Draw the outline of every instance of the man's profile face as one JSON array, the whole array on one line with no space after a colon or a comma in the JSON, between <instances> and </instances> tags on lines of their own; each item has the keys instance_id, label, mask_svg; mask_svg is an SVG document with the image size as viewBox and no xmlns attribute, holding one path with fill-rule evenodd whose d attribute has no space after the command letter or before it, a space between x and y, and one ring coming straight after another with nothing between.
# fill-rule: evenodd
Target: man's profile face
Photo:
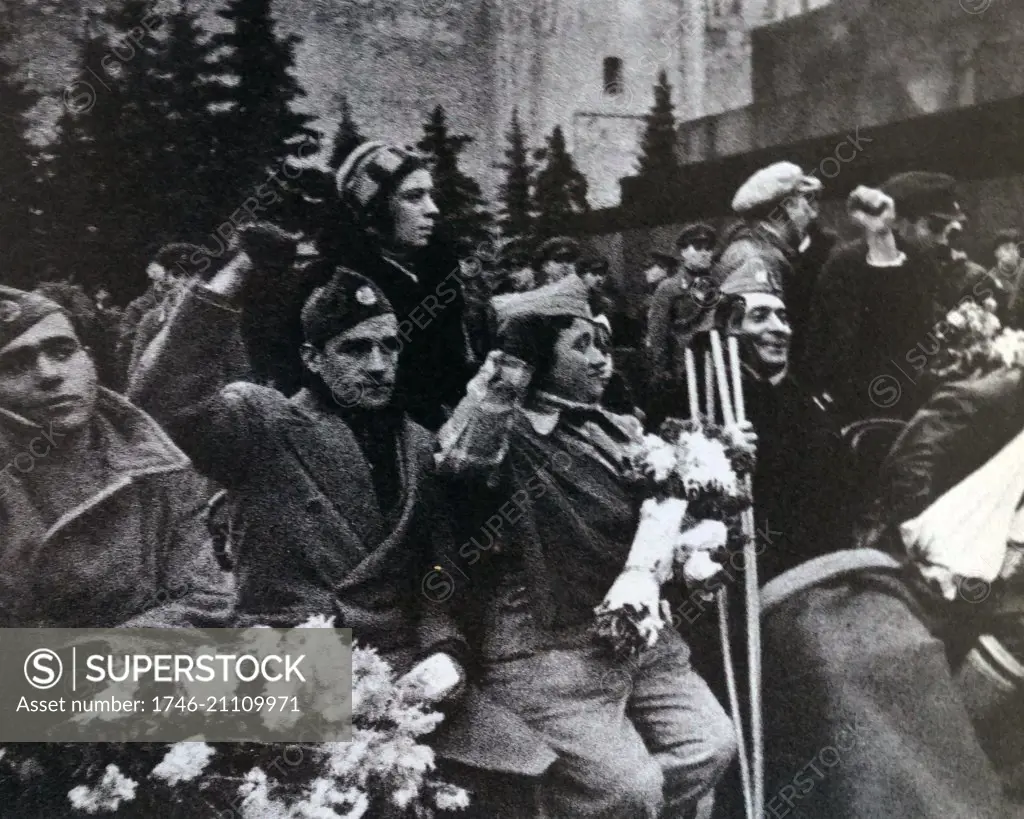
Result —
<instances>
[{"instance_id":1,"label":"man's profile face","mask_svg":"<svg viewBox=\"0 0 1024 819\"><path fill-rule=\"evenodd\" d=\"M509 281L514 292L525 292L536 288L536 275L533 269L528 266L524 266L512 272L509 276Z\"/></svg>"},{"instance_id":2,"label":"man's profile face","mask_svg":"<svg viewBox=\"0 0 1024 819\"><path fill-rule=\"evenodd\" d=\"M644 278L646 283L650 286L656 286L659 282L668 277L668 271L661 265L656 263L651 265L644 271Z\"/></svg>"},{"instance_id":3,"label":"man's profile face","mask_svg":"<svg viewBox=\"0 0 1024 819\"><path fill-rule=\"evenodd\" d=\"M808 235L811 225L818 217L818 207L807 194L795 194L785 199L783 205L789 220L792 225L797 237L802 240Z\"/></svg>"},{"instance_id":4,"label":"man's profile face","mask_svg":"<svg viewBox=\"0 0 1024 819\"><path fill-rule=\"evenodd\" d=\"M307 345L304 349L304 359L308 368L320 377L342 407L368 410L381 409L389 405L394 393L401 342L398 333L398 322L393 312L368 319L331 339L319 350Z\"/></svg>"},{"instance_id":5,"label":"man's profile face","mask_svg":"<svg viewBox=\"0 0 1024 819\"><path fill-rule=\"evenodd\" d=\"M698 271L702 272L707 271L710 267L712 255L712 250L706 247L695 245L688 245L680 249L679 254L680 261L685 269L689 271Z\"/></svg>"},{"instance_id":6,"label":"man's profile face","mask_svg":"<svg viewBox=\"0 0 1024 819\"><path fill-rule=\"evenodd\" d=\"M575 265L571 260L557 259L549 259L544 262L542 266L542 271L545 283L553 283L561 280L575 272Z\"/></svg>"},{"instance_id":7,"label":"man's profile face","mask_svg":"<svg viewBox=\"0 0 1024 819\"><path fill-rule=\"evenodd\" d=\"M0 349L0 406L43 427L60 433L77 431L88 423L94 412L98 387L95 366L88 352L81 344L69 319L63 313L52 313Z\"/></svg>"},{"instance_id":8,"label":"man's profile face","mask_svg":"<svg viewBox=\"0 0 1024 819\"><path fill-rule=\"evenodd\" d=\"M390 200L394 227L393 242L400 247L419 248L428 244L434 232L439 211L433 199L434 188L431 174L424 168L410 174L403 180Z\"/></svg>"},{"instance_id":9,"label":"man's profile face","mask_svg":"<svg viewBox=\"0 0 1024 819\"><path fill-rule=\"evenodd\" d=\"M1018 245L1014 242L1007 242L998 246L995 251L995 256L997 263L1005 267L1015 267L1019 264L1021 257Z\"/></svg>"}]
</instances>

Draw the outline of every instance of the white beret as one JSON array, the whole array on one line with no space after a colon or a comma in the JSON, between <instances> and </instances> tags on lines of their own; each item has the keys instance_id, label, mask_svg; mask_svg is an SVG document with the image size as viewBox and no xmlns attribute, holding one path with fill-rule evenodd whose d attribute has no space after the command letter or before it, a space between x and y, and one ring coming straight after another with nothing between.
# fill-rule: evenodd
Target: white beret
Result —
<instances>
[{"instance_id":1,"label":"white beret","mask_svg":"<svg viewBox=\"0 0 1024 819\"><path fill-rule=\"evenodd\" d=\"M812 176L805 175L800 167L791 162L779 162L758 170L740 186L732 202L732 208L735 213L742 214L757 207L781 200L787 196L799 193L805 194L820 191L823 187L821 181Z\"/></svg>"}]
</instances>

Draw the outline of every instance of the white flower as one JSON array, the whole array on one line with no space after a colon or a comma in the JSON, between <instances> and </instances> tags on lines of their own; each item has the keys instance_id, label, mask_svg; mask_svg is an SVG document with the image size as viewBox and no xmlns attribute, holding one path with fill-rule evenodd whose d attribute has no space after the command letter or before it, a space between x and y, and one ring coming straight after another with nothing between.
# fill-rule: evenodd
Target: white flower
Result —
<instances>
[{"instance_id":1,"label":"white flower","mask_svg":"<svg viewBox=\"0 0 1024 819\"><path fill-rule=\"evenodd\" d=\"M442 784L435 792L434 799L436 807L440 810L445 811L460 810L469 807L469 796L467 791L462 788L447 784Z\"/></svg>"},{"instance_id":2,"label":"white flower","mask_svg":"<svg viewBox=\"0 0 1024 819\"><path fill-rule=\"evenodd\" d=\"M688 489L705 490L718 487L727 494L736 494L738 490L736 476L722 443L717 440L712 440L699 433L684 433L680 438L681 451L675 467L676 473Z\"/></svg>"},{"instance_id":3,"label":"white flower","mask_svg":"<svg viewBox=\"0 0 1024 819\"><path fill-rule=\"evenodd\" d=\"M659 483L667 480L676 464L677 458L676 448L656 435L645 435L644 440L645 451L643 459L644 470L651 473L654 481Z\"/></svg>"},{"instance_id":4,"label":"white flower","mask_svg":"<svg viewBox=\"0 0 1024 819\"><path fill-rule=\"evenodd\" d=\"M702 520L694 526L682 532L679 537L677 543L678 547L689 552L709 551L724 547L727 541L728 533L726 526L722 521L712 520Z\"/></svg>"},{"instance_id":5,"label":"white flower","mask_svg":"<svg viewBox=\"0 0 1024 819\"><path fill-rule=\"evenodd\" d=\"M1024 331L1015 329L1006 329L991 342L991 351L994 357L1000 361L1001 365L1007 367L1024 366Z\"/></svg>"},{"instance_id":6,"label":"white flower","mask_svg":"<svg viewBox=\"0 0 1024 819\"><path fill-rule=\"evenodd\" d=\"M181 782L192 781L200 775L208 764L211 757L215 754L215 750L204 742L178 742L173 744L163 759L151 772L151 776L166 781L171 787Z\"/></svg>"},{"instance_id":7,"label":"white flower","mask_svg":"<svg viewBox=\"0 0 1024 819\"><path fill-rule=\"evenodd\" d=\"M81 784L70 790L68 796L73 807L91 814L106 812L112 813L118 810L122 801L133 801L138 783L123 775L116 764L109 764L100 782L94 789Z\"/></svg>"},{"instance_id":8,"label":"white flower","mask_svg":"<svg viewBox=\"0 0 1024 819\"><path fill-rule=\"evenodd\" d=\"M967 319L962 313L956 310L950 310L946 316L946 322L956 329L964 329L967 325Z\"/></svg>"},{"instance_id":9,"label":"white flower","mask_svg":"<svg viewBox=\"0 0 1024 819\"><path fill-rule=\"evenodd\" d=\"M304 622L296 627L299 628L307 628L330 629L334 628L335 616L328 617L324 615L313 615Z\"/></svg>"},{"instance_id":10,"label":"white flower","mask_svg":"<svg viewBox=\"0 0 1024 819\"><path fill-rule=\"evenodd\" d=\"M289 816L289 811L285 803L280 800L271 798L269 792L270 787L268 778L265 772L258 767L250 770L245 777L245 782L237 788L239 795L244 797L240 806L242 819L283 819Z\"/></svg>"},{"instance_id":11,"label":"white flower","mask_svg":"<svg viewBox=\"0 0 1024 819\"><path fill-rule=\"evenodd\" d=\"M689 584L700 584L713 577L722 570L722 565L712 560L708 551L695 551L687 560L684 566L684 579Z\"/></svg>"}]
</instances>

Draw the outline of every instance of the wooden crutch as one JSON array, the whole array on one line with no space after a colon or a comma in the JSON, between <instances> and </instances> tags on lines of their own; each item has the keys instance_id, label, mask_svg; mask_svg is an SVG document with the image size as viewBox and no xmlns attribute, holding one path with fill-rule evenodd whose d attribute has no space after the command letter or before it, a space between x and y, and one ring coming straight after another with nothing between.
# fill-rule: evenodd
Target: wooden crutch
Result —
<instances>
[{"instance_id":1,"label":"wooden crutch","mask_svg":"<svg viewBox=\"0 0 1024 819\"><path fill-rule=\"evenodd\" d=\"M747 748L732 652L729 621L729 602L727 590L723 585L715 591L719 623L719 629L730 714L737 745L741 784L744 798L745 814L748 819L757 819L761 815L754 813L754 802L751 781L750 759ZM697 376L694 351L689 347L684 351L690 418L696 422L700 422ZM706 415L709 425L715 422L715 381L712 374L717 371L722 372L713 364L712 351L707 351L704 360ZM723 404L723 418L733 415L731 408L725 409L729 402L728 390L721 392L723 381L718 379Z\"/></svg>"},{"instance_id":2,"label":"wooden crutch","mask_svg":"<svg viewBox=\"0 0 1024 819\"><path fill-rule=\"evenodd\" d=\"M756 527L752 505L743 511L741 518L744 536L744 570L751 732L753 788L753 808L755 817L762 816L764 808L764 740L762 694L762 662L759 581L757 567ZM731 334L728 338L729 367L735 398L734 420L741 424L747 421L742 386L742 379L737 338ZM726 371L719 331L713 328L710 332L720 390L726 379ZM746 491L750 493L750 475L744 478Z\"/></svg>"}]
</instances>

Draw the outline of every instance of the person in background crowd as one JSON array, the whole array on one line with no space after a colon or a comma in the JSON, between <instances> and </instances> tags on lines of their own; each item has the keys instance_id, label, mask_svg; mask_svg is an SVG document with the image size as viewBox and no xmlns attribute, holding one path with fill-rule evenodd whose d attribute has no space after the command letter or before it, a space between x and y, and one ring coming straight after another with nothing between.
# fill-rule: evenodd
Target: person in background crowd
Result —
<instances>
[{"instance_id":1,"label":"person in background crowd","mask_svg":"<svg viewBox=\"0 0 1024 819\"><path fill-rule=\"evenodd\" d=\"M929 356L937 352L930 334L946 312L955 306L962 283L950 281L951 244L962 231L964 215L958 202L955 179L945 174L913 171L892 177L878 190L860 187L849 196L848 213L864 229L864 239L838 249L821 276L812 308L807 347L815 384L828 391L843 414L853 418L883 415L909 419L928 395L922 378ZM972 296L980 305L994 294L983 279Z\"/></svg>"},{"instance_id":2,"label":"person in background crowd","mask_svg":"<svg viewBox=\"0 0 1024 819\"><path fill-rule=\"evenodd\" d=\"M74 628L224 626L232 604L232 581L218 568L204 523L205 485L187 459L149 416L114 392L98 385L94 360L83 344L68 313L56 302L41 295L0 287L0 492L3 545L0 554L0 594L7 627Z\"/></svg>"},{"instance_id":3,"label":"person in background crowd","mask_svg":"<svg viewBox=\"0 0 1024 819\"><path fill-rule=\"evenodd\" d=\"M472 353L463 322L465 305L459 262L454 253L433 240L440 214L433 197L433 180L423 156L379 142L365 142L350 153L334 177L342 216L335 235L321 250L333 264L344 266L376 282L395 309L402 346L402 364L396 398L417 422L430 429L438 429L448 410L456 404L471 373Z\"/></svg>"},{"instance_id":4,"label":"person in background crowd","mask_svg":"<svg viewBox=\"0 0 1024 819\"><path fill-rule=\"evenodd\" d=\"M714 287L743 266L750 266L756 275L776 278L784 292L793 331L790 355L791 366L800 376L806 371L804 339L809 318L811 297L820 273L836 242L835 234L822 229L818 221L819 211L815 200L822 190L822 183L817 178L804 174L800 167L790 162L779 162L757 171L736 191L731 208L744 221L723 238L723 248L712 266L711 283L697 287L713 296Z\"/></svg>"},{"instance_id":5,"label":"person in background crowd","mask_svg":"<svg viewBox=\"0 0 1024 819\"><path fill-rule=\"evenodd\" d=\"M606 289L609 280L610 264L606 257L595 255L584 255L576 262L576 272L586 287L589 297L591 309L595 316L607 316L612 307L607 296Z\"/></svg>"},{"instance_id":6,"label":"person in background crowd","mask_svg":"<svg viewBox=\"0 0 1024 819\"><path fill-rule=\"evenodd\" d=\"M653 292L661 282L673 275L678 267L678 259L669 254L654 252L651 255L653 260L643 272L642 277L646 287Z\"/></svg>"},{"instance_id":7,"label":"person in background crowd","mask_svg":"<svg viewBox=\"0 0 1024 819\"><path fill-rule=\"evenodd\" d=\"M998 475L983 481L1003 508L977 494L973 503L958 502L935 519L933 505L1007 447L1020 448L1024 400L1020 369L1003 368L983 377L943 385L911 419L883 463L878 482L878 507L853 548L806 563L763 588L766 742L772 750L766 779L768 794L790 787L789 802L808 816L849 817L873 816L885 804L885 815L942 819L954 816L1001 819L1019 815L1004 799L1002 787L986 748L1018 767L1020 746L1013 738L1020 691L989 671L971 673L973 655L963 658L981 634L1000 634L1000 619L1019 663L1021 578L1014 544L1023 528L1019 493L1007 492ZM843 763L828 770L828 786L796 791L794 773L823 747L839 748ZM991 584L976 578L982 555L993 556ZM922 512L931 532L918 540ZM972 718L989 730L979 736ZM785 802L777 799L772 809L786 810Z\"/></svg>"},{"instance_id":8,"label":"person in background crowd","mask_svg":"<svg viewBox=\"0 0 1024 819\"><path fill-rule=\"evenodd\" d=\"M195 245L184 243L172 243L161 248L146 268L146 275L150 283L146 291L127 305L122 315L116 351L122 381L126 383L128 371L135 351L135 340L138 328L144 317L153 310L164 308L165 312L173 308L173 300L180 295L181 286L194 278L198 271L191 260L196 252L203 250ZM169 299L171 304L165 306Z\"/></svg>"},{"instance_id":9,"label":"person in background crowd","mask_svg":"<svg viewBox=\"0 0 1024 819\"><path fill-rule=\"evenodd\" d=\"M576 272L576 265L582 254L579 244L573 239L561 236L557 236L546 240L539 248L536 255L536 268L538 272L539 284L544 285L554 283Z\"/></svg>"},{"instance_id":10,"label":"person in background crowd","mask_svg":"<svg viewBox=\"0 0 1024 819\"><path fill-rule=\"evenodd\" d=\"M517 292L524 292L534 289L537 285L537 274L530 262L530 254L524 242L520 240L512 239L501 250L499 265L503 275L494 291L493 295Z\"/></svg>"},{"instance_id":11,"label":"person in background crowd","mask_svg":"<svg viewBox=\"0 0 1024 819\"><path fill-rule=\"evenodd\" d=\"M111 389L119 389L122 383L115 355L118 316L116 312L102 309L86 293L79 285L63 282L43 282L36 286L34 291L59 304L71 318L78 336L94 361L100 383Z\"/></svg>"},{"instance_id":12,"label":"person in background crowd","mask_svg":"<svg viewBox=\"0 0 1024 819\"><path fill-rule=\"evenodd\" d=\"M1008 229L999 232L992 243L995 265L989 272L990 277L998 284L998 290L996 295L997 313L1003 325L1024 330L1024 264L1021 258L1021 233L1016 229Z\"/></svg>"},{"instance_id":13,"label":"person in background crowd","mask_svg":"<svg viewBox=\"0 0 1024 819\"><path fill-rule=\"evenodd\" d=\"M648 362L648 372L651 380L678 382L684 375L682 352L686 345L685 330L691 325L695 314L702 307L687 291L692 281L708 274L717 238L716 232L708 225L696 222L685 225L677 238L675 246L675 262L672 275L659 283L651 299L647 316L647 331L644 345Z\"/></svg>"},{"instance_id":14,"label":"person in background crowd","mask_svg":"<svg viewBox=\"0 0 1024 819\"><path fill-rule=\"evenodd\" d=\"M587 288L576 275L530 292L509 297L500 306L500 348L492 352L440 436L439 464L465 497L464 520L476 538L446 557L457 564L470 558L465 548L476 544L476 579L457 599L464 632L479 657L481 686L490 697L521 716L559 755L539 788L547 815L554 817L632 817L687 816L714 787L736 752L729 720L703 680L691 668L688 648L670 625L638 662L620 661L590 633L595 609L624 566L638 523L640 497L625 472L626 450L643 436L638 419L606 412L599 403L612 368L588 304ZM516 507L488 535L473 526L475 519L511 500ZM621 677L630 683L612 688L605 681Z\"/></svg>"}]
</instances>

